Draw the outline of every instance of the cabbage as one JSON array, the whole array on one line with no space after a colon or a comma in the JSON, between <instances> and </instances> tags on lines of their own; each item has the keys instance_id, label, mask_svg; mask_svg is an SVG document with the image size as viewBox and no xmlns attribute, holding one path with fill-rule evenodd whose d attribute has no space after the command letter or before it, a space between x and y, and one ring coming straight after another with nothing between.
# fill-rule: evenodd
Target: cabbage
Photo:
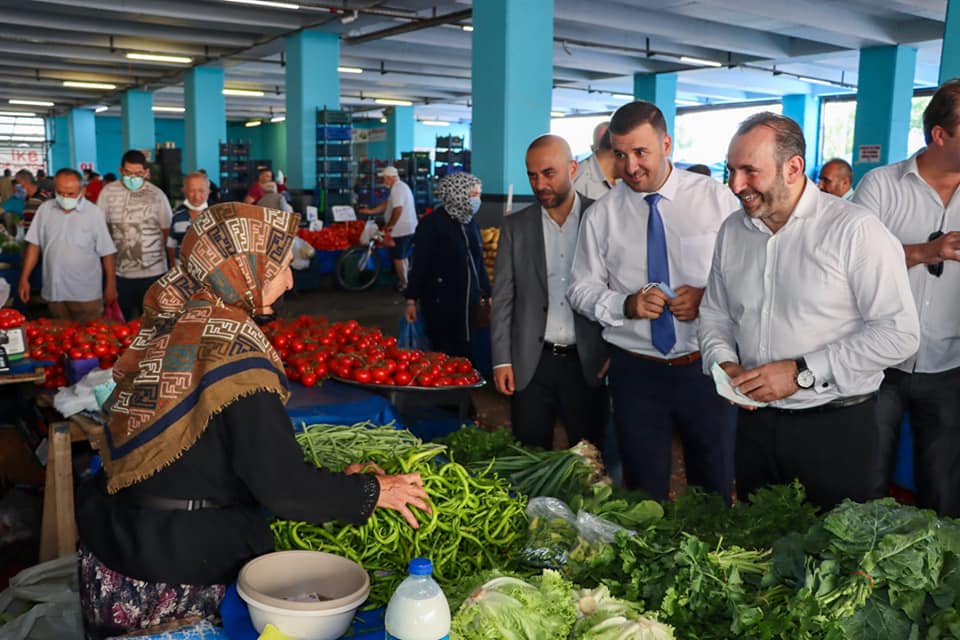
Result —
<instances>
[{"instance_id":1,"label":"cabbage","mask_svg":"<svg viewBox=\"0 0 960 640\"><path fill-rule=\"evenodd\" d=\"M451 640L554 640L568 637L577 616L577 611L573 597L573 587L557 571L545 570L543 575L528 582L517 578L507 576L497 577L485 583L466 600L454 616L451 627Z\"/></svg>"},{"instance_id":2,"label":"cabbage","mask_svg":"<svg viewBox=\"0 0 960 640\"><path fill-rule=\"evenodd\" d=\"M674 640L673 629L653 619L643 617L635 604L613 597L606 586L601 585L594 589L583 589L575 594L578 618L571 636L571 640Z\"/></svg>"}]
</instances>

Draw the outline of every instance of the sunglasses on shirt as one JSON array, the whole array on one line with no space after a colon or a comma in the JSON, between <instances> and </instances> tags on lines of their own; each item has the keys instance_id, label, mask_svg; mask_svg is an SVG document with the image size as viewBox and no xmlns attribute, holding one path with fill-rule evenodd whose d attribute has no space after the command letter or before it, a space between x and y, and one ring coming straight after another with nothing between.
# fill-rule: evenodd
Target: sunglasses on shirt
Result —
<instances>
[{"instance_id":1,"label":"sunglasses on shirt","mask_svg":"<svg viewBox=\"0 0 960 640\"><path fill-rule=\"evenodd\" d=\"M926 265L928 272L935 277L941 277L944 269L944 262L940 262ZM938 230L930 234L928 238L928 242L931 242L939 238L944 235L943 231Z\"/></svg>"}]
</instances>

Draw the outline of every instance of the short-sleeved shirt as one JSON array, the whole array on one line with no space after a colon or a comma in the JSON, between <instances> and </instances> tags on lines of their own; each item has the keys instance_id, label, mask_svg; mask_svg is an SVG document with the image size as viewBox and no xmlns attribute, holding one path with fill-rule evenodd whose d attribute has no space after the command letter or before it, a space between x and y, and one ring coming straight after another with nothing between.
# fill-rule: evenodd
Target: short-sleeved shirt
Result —
<instances>
[{"instance_id":1,"label":"short-sleeved shirt","mask_svg":"<svg viewBox=\"0 0 960 640\"><path fill-rule=\"evenodd\" d=\"M176 255L179 256L180 247L192 221L191 210L186 204L180 204L173 212L170 230L167 240L167 247L175 250Z\"/></svg>"},{"instance_id":2,"label":"short-sleeved shirt","mask_svg":"<svg viewBox=\"0 0 960 640\"><path fill-rule=\"evenodd\" d=\"M126 278L146 278L162 275L167 269L164 231L170 229L172 218L170 204L162 190L147 181L136 191L129 191L120 180L105 185L99 194L97 206L105 213L109 229L117 248L117 275Z\"/></svg>"},{"instance_id":3,"label":"short-sleeved shirt","mask_svg":"<svg viewBox=\"0 0 960 640\"><path fill-rule=\"evenodd\" d=\"M402 237L414 234L416 230L418 220L417 218L414 197L410 188L406 183L398 179L391 188L390 194L384 212L385 222L389 222L394 208L402 207L401 215L395 224L391 233L392 237Z\"/></svg>"},{"instance_id":4,"label":"short-sleeved shirt","mask_svg":"<svg viewBox=\"0 0 960 640\"><path fill-rule=\"evenodd\" d=\"M40 206L26 235L27 242L39 246L42 252L43 270L42 296L46 301L65 302L79 302L96 300L102 298L102 257L116 253L116 248L108 230L103 212L94 204L82 198L76 209L69 213L64 212L55 200L48 200Z\"/></svg>"},{"instance_id":5,"label":"short-sleeved shirt","mask_svg":"<svg viewBox=\"0 0 960 640\"><path fill-rule=\"evenodd\" d=\"M48 199L38 190L32 197L28 197L25 202L22 211L21 225L25 231L28 230L39 207Z\"/></svg>"}]
</instances>

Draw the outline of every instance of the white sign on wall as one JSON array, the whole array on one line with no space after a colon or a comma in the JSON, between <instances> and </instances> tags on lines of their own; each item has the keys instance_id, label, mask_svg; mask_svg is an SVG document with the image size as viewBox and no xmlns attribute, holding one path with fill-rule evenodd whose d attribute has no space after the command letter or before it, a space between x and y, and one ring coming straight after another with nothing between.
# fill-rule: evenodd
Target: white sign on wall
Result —
<instances>
[{"instance_id":1,"label":"white sign on wall","mask_svg":"<svg viewBox=\"0 0 960 640\"><path fill-rule=\"evenodd\" d=\"M860 145L858 148L857 158L856 163L881 163L881 145L877 144L872 144L870 145Z\"/></svg>"}]
</instances>

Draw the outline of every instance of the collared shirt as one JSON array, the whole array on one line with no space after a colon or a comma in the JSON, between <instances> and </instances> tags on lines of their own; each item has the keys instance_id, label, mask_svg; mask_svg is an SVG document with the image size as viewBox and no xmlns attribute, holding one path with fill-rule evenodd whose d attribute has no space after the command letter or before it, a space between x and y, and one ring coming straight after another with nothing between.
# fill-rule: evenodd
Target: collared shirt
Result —
<instances>
[{"instance_id":1,"label":"collared shirt","mask_svg":"<svg viewBox=\"0 0 960 640\"><path fill-rule=\"evenodd\" d=\"M146 180L138 191L129 191L120 180L105 185L98 197L98 206L105 213L108 226L117 248L117 275L126 278L144 278L162 275L167 269L164 231L170 228L172 213L168 199L162 190Z\"/></svg>"},{"instance_id":2,"label":"collared shirt","mask_svg":"<svg viewBox=\"0 0 960 640\"><path fill-rule=\"evenodd\" d=\"M851 188L842 196L842 199L849 201L854 199L853 198L855 193L855 190Z\"/></svg>"},{"instance_id":3,"label":"collared shirt","mask_svg":"<svg viewBox=\"0 0 960 640\"><path fill-rule=\"evenodd\" d=\"M909 159L869 171L858 185L854 201L872 210L903 245L926 243L931 233L938 230L945 232L960 230L960 196L956 191L945 208L939 194L919 175L916 158L923 150ZM918 264L908 269L910 284L920 321L921 339L918 352L897 365L898 369L908 372L934 373L960 367L960 262L947 260L940 278L929 273L925 264Z\"/></svg>"},{"instance_id":4,"label":"collared shirt","mask_svg":"<svg viewBox=\"0 0 960 640\"><path fill-rule=\"evenodd\" d=\"M579 170L573 184L576 191L588 198L596 200L607 194L612 188L601 168L595 154L593 154L579 164Z\"/></svg>"},{"instance_id":5,"label":"collared shirt","mask_svg":"<svg viewBox=\"0 0 960 640\"><path fill-rule=\"evenodd\" d=\"M49 200L40 205L26 236L26 241L41 248L43 273L42 295L45 300L59 302L85 302L102 298L102 280L101 257L116 253L116 248L110 236L103 212L94 204L82 198L75 209L67 214L54 200Z\"/></svg>"},{"instance_id":6,"label":"collared shirt","mask_svg":"<svg viewBox=\"0 0 960 640\"><path fill-rule=\"evenodd\" d=\"M413 194L409 186L398 178L392 187L384 213L385 222L389 222L394 208L398 207L402 208L401 214L395 224L391 233L392 237L404 237L415 233L418 222Z\"/></svg>"},{"instance_id":7,"label":"collared shirt","mask_svg":"<svg viewBox=\"0 0 960 640\"><path fill-rule=\"evenodd\" d=\"M697 351L697 321L675 322L677 340L673 349L665 355L655 348L651 341L651 322L646 319L627 319L622 312L627 296L637 292L648 283L646 250L649 207L644 198L647 194L636 192L621 180L607 195L592 206L583 221L572 271L573 282L567 294L575 309L604 325L603 336L607 342L636 353L659 358L672 358ZM738 199L721 183L706 176L676 169L671 164L669 176L658 192L662 196L658 204L666 234L671 288L685 285L701 288L706 285L716 235L725 218L740 207Z\"/></svg>"},{"instance_id":8,"label":"collared shirt","mask_svg":"<svg viewBox=\"0 0 960 640\"><path fill-rule=\"evenodd\" d=\"M167 248L175 249L175 255L179 256L181 246L186 233L192 222L194 215L199 215L206 207L202 210L196 210L190 208L185 201L177 207L173 212L170 229L166 244ZM191 213L195 210L196 214Z\"/></svg>"},{"instance_id":9,"label":"collared shirt","mask_svg":"<svg viewBox=\"0 0 960 640\"><path fill-rule=\"evenodd\" d=\"M918 321L910 293L902 247L877 218L864 208L821 192L808 180L802 195L787 223L774 234L764 223L739 211L723 223L717 242L710 279L700 310L700 341L705 371L714 363L737 362L748 369L771 362L804 357L815 378L815 386L773 403L776 407L796 409L821 405L838 398L874 392L882 381L884 369L911 355L918 346Z\"/></svg>"},{"instance_id":10,"label":"collared shirt","mask_svg":"<svg viewBox=\"0 0 960 640\"><path fill-rule=\"evenodd\" d=\"M568 345L574 344L576 340L574 315L566 296L566 291L569 286L581 215L581 200L576 194L569 215L562 226L558 225L542 206L541 208L546 265L548 297L548 309L544 340L555 344Z\"/></svg>"}]
</instances>

